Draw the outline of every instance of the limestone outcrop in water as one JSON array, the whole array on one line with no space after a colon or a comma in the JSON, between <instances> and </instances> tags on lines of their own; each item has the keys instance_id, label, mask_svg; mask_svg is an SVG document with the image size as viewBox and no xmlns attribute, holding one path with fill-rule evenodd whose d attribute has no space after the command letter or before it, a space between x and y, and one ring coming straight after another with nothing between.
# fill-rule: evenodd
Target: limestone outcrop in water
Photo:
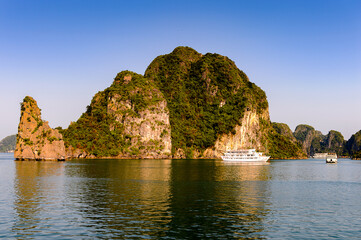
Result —
<instances>
[{"instance_id":1,"label":"limestone outcrop in water","mask_svg":"<svg viewBox=\"0 0 361 240\"><path fill-rule=\"evenodd\" d=\"M260 132L260 116L268 122L268 103L264 92L254 84L249 81L247 76L237 68L233 61L221 55L208 53L203 55L188 47L178 47L171 53L157 57L149 66L144 75L154 81L162 92L167 100L170 112L170 119L172 131L172 151L175 158L198 158L202 157L211 158L219 157L227 149L243 148L252 145L256 148L262 147L260 143L261 134L255 136L254 132Z\"/></svg>"},{"instance_id":2,"label":"limestone outcrop in water","mask_svg":"<svg viewBox=\"0 0 361 240\"><path fill-rule=\"evenodd\" d=\"M124 71L118 74L111 87L97 93L92 100L85 113L75 122L71 123L67 129L51 129L47 123L41 119L40 111L35 100L26 96L22 104L15 158L20 159L53 160L61 160L69 158L158 158L169 158L171 154L171 131L169 121L169 113L166 102L161 92L149 81L142 76L128 71Z\"/></svg>"},{"instance_id":3,"label":"limestone outcrop in water","mask_svg":"<svg viewBox=\"0 0 361 240\"><path fill-rule=\"evenodd\" d=\"M361 159L361 130L356 133L352 135L350 139L346 141L341 133L337 131L333 130L329 131L327 135L323 135L321 132L316 130L311 126L304 124L302 124L297 126L293 135L302 146L309 156L311 156L315 153L325 153L332 152L337 153L338 156L349 157L355 159Z\"/></svg>"},{"instance_id":4,"label":"limestone outcrop in water","mask_svg":"<svg viewBox=\"0 0 361 240\"><path fill-rule=\"evenodd\" d=\"M323 141L322 139L323 135L320 131L316 131L312 126L302 124L297 126L294 133L294 137L299 141L302 143L302 147L305 152L309 155L313 155L315 151L311 144L314 142L318 142Z\"/></svg>"},{"instance_id":5,"label":"limestone outcrop in water","mask_svg":"<svg viewBox=\"0 0 361 240\"><path fill-rule=\"evenodd\" d=\"M246 74L237 68L234 62L224 56L208 53L203 55L188 47L178 47L171 53L157 57L148 67L144 76L128 71L119 73L110 87L96 94L84 114L75 122L71 123L67 129L52 129L41 120L39 111L35 109L36 102L32 99L33 112L37 112L28 124L22 115L30 115L23 108L19 126L19 133L16 156L20 159L24 158L35 159L100 158L219 158L225 150L245 148L255 148L275 158L305 158L305 154L291 136L277 131L270 122L267 99L264 91L249 80ZM28 96L22 105L27 106Z\"/></svg>"},{"instance_id":6,"label":"limestone outcrop in water","mask_svg":"<svg viewBox=\"0 0 361 240\"><path fill-rule=\"evenodd\" d=\"M58 130L50 128L48 122L41 120L41 111L38 106L36 101L32 97L26 96L21 105L21 113L20 122L18 127L18 131L16 147L14 154L15 159L26 159L49 160L64 160L66 156L64 143L61 135Z\"/></svg>"},{"instance_id":7,"label":"limestone outcrop in water","mask_svg":"<svg viewBox=\"0 0 361 240\"><path fill-rule=\"evenodd\" d=\"M279 134L272 128L269 117L267 97L264 91L249 80L247 76L243 71L239 70L233 61L223 55L207 53L203 55L188 47L178 47L169 54L158 56L149 66L144 75L155 82L166 98L170 112L170 120L172 131L172 152L176 158L218 158L225 150L245 148L253 148L271 154L273 158L305 157L304 153L298 150L296 145L286 137Z\"/></svg>"},{"instance_id":8,"label":"limestone outcrop in water","mask_svg":"<svg viewBox=\"0 0 361 240\"><path fill-rule=\"evenodd\" d=\"M13 152L15 150L16 142L16 135L11 135L6 137L0 141L0 152Z\"/></svg>"},{"instance_id":9,"label":"limestone outcrop in water","mask_svg":"<svg viewBox=\"0 0 361 240\"><path fill-rule=\"evenodd\" d=\"M308 125L302 124L296 127L294 134L295 138L301 143L303 148L310 157L315 153L330 152L335 152L339 156L348 154L345 146L346 142L344 138L340 132L332 130L326 135L324 135L319 131L316 130L312 127Z\"/></svg>"},{"instance_id":10,"label":"limestone outcrop in water","mask_svg":"<svg viewBox=\"0 0 361 240\"><path fill-rule=\"evenodd\" d=\"M61 131L63 135L66 147L70 147L84 151L89 157L142 158L169 158L171 154L171 130L169 120L169 112L166 101L153 82L138 74L128 71L123 71L117 75L112 85L103 91L97 93L92 100L85 113L81 116L77 122L73 122L67 129Z\"/></svg>"},{"instance_id":11,"label":"limestone outcrop in water","mask_svg":"<svg viewBox=\"0 0 361 240\"><path fill-rule=\"evenodd\" d=\"M346 143L346 148L351 157L355 159L361 160L361 130L359 131L351 136L351 137Z\"/></svg>"}]
</instances>

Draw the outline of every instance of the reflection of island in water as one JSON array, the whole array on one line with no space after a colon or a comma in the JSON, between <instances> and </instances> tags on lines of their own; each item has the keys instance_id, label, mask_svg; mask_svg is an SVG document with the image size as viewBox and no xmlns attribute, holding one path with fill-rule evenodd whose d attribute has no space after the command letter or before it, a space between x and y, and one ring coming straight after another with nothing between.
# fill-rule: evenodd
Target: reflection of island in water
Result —
<instances>
[{"instance_id":1,"label":"reflection of island in water","mask_svg":"<svg viewBox=\"0 0 361 240\"><path fill-rule=\"evenodd\" d=\"M83 224L87 226L93 235L108 233L109 238L117 236L131 236L135 237L146 236L161 236L164 231L164 227L169 221L170 216L168 212L169 187L170 171L170 160L99 160L95 161L89 160L82 164L68 165L66 169L66 176L79 179L67 186L66 198L73 202L73 211L79 212L83 220ZM80 164L85 161L79 161Z\"/></svg>"},{"instance_id":2,"label":"reflection of island in water","mask_svg":"<svg viewBox=\"0 0 361 240\"><path fill-rule=\"evenodd\" d=\"M51 224L51 221L46 222L49 214L48 213L52 211L51 206L62 201L59 197L59 190L61 190L62 182L59 180L63 174L65 164L56 162L40 162L16 161L15 164L16 174L14 186L15 195L14 206L16 217L12 228L14 233L23 236L36 236L40 233L44 234L47 224Z\"/></svg>"},{"instance_id":3,"label":"reflection of island in water","mask_svg":"<svg viewBox=\"0 0 361 240\"><path fill-rule=\"evenodd\" d=\"M16 162L16 175L15 186L16 194L15 207L17 218L13 228L14 233L34 236L40 232L44 233L60 227L71 235L73 230L77 234L86 232L88 237L125 238L160 238L165 236L184 239L197 238L255 238L263 228L263 220L267 210L269 165L227 165L218 161L206 160L80 160L65 163L51 162ZM66 238L67 235L58 235Z\"/></svg>"},{"instance_id":4,"label":"reflection of island in water","mask_svg":"<svg viewBox=\"0 0 361 240\"><path fill-rule=\"evenodd\" d=\"M184 161L174 161L172 165L171 200L171 205L172 219L169 232L171 236L178 238L216 238L221 236L224 238L259 238L257 234L263 230L263 220L266 213L267 215L267 181L269 172L267 165L232 164L225 164L222 162L213 162L201 160L196 160L191 163Z\"/></svg>"}]
</instances>

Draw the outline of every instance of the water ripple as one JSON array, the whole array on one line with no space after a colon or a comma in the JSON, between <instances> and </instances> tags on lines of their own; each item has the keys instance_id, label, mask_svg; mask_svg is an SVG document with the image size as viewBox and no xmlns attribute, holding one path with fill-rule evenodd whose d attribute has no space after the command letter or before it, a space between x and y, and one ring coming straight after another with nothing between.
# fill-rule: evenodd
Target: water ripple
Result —
<instances>
[{"instance_id":1,"label":"water ripple","mask_svg":"<svg viewBox=\"0 0 361 240\"><path fill-rule=\"evenodd\" d=\"M265 165L224 164L220 161L208 160L176 160L172 161L154 160L87 160L62 163L52 162L14 162L11 157L0 156L0 203L0 238L9 239L270 239L357 239L361 234L361 208L359 202L361 195L361 165L354 161L342 160L336 165L332 167L317 161L275 161Z\"/></svg>"}]
</instances>

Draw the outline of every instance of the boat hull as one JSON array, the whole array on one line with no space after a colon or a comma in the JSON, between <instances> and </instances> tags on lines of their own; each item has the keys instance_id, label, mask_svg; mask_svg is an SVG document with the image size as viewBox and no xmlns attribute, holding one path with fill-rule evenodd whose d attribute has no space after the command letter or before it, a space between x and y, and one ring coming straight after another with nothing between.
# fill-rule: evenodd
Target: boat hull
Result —
<instances>
[{"instance_id":1,"label":"boat hull","mask_svg":"<svg viewBox=\"0 0 361 240\"><path fill-rule=\"evenodd\" d=\"M335 154L328 154L326 157L326 163L337 163L337 155Z\"/></svg>"},{"instance_id":2,"label":"boat hull","mask_svg":"<svg viewBox=\"0 0 361 240\"><path fill-rule=\"evenodd\" d=\"M326 163L337 163L337 159L326 159Z\"/></svg>"}]
</instances>

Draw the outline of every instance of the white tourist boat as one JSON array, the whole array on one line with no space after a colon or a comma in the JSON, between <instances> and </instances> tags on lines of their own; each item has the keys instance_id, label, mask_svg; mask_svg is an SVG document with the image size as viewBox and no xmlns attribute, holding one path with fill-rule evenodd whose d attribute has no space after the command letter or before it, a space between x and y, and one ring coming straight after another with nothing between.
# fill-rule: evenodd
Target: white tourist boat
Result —
<instances>
[{"instance_id":1,"label":"white tourist boat","mask_svg":"<svg viewBox=\"0 0 361 240\"><path fill-rule=\"evenodd\" d=\"M327 153L314 153L314 156L313 154L312 158L317 159L326 159L327 155Z\"/></svg>"},{"instance_id":2,"label":"white tourist boat","mask_svg":"<svg viewBox=\"0 0 361 240\"><path fill-rule=\"evenodd\" d=\"M335 153L329 153L328 155L327 153L326 159L326 163L337 163L337 154Z\"/></svg>"},{"instance_id":3,"label":"white tourist boat","mask_svg":"<svg viewBox=\"0 0 361 240\"><path fill-rule=\"evenodd\" d=\"M226 151L222 157L221 155L222 160L225 161L234 161L253 162L265 162L271 157L269 156L264 156L262 153L258 152L257 153L255 149L249 149L245 150L234 150Z\"/></svg>"}]
</instances>

